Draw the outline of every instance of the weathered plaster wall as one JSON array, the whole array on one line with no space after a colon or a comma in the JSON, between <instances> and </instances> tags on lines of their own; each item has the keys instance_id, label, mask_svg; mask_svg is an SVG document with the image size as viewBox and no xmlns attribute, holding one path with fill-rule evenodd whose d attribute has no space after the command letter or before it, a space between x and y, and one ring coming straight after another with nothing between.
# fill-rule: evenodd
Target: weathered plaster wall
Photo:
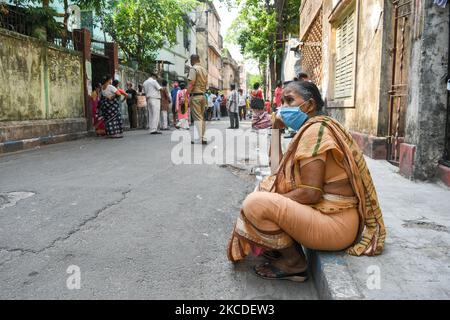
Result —
<instances>
[{"instance_id":1,"label":"weathered plaster wall","mask_svg":"<svg viewBox=\"0 0 450 320\"><path fill-rule=\"evenodd\" d=\"M418 28L418 35L413 41L413 49L410 76L410 98L406 118L406 143L417 146L413 177L419 179L428 179L434 177L438 162L443 156L444 150L447 98L446 82L448 62L449 34L449 7L444 9L436 6L432 0L425 0L419 9L415 27Z\"/></svg>"},{"instance_id":2,"label":"weathered plaster wall","mask_svg":"<svg viewBox=\"0 0 450 320\"><path fill-rule=\"evenodd\" d=\"M80 56L49 48L47 52L48 66L48 71L49 109L48 118L53 119L76 118L83 117L84 113L83 106L83 81L81 60Z\"/></svg>"},{"instance_id":3,"label":"weathered plaster wall","mask_svg":"<svg viewBox=\"0 0 450 320\"><path fill-rule=\"evenodd\" d=\"M25 41L0 31L0 121L13 120L42 119L46 118L46 112L44 86L44 64L42 63L45 58L45 51L40 44L34 41Z\"/></svg>"},{"instance_id":4,"label":"weathered plaster wall","mask_svg":"<svg viewBox=\"0 0 450 320\"><path fill-rule=\"evenodd\" d=\"M0 29L0 121L15 121L61 119L70 118L80 118L84 116L84 100L82 82L82 59L79 53L52 48L46 43Z\"/></svg>"},{"instance_id":5,"label":"weathered plaster wall","mask_svg":"<svg viewBox=\"0 0 450 320\"><path fill-rule=\"evenodd\" d=\"M388 100L385 101L380 99L381 92L381 82L385 80L385 76L386 66L382 66L383 43L384 23L383 25L384 7L384 0L355 0L355 3L359 1L360 12L359 13L357 55L355 89L355 103L354 108L329 108L328 110L331 115L340 121L348 128L353 131L376 136L380 125L378 120L380 105L388 104ZM333 79L330 78L333 73L333 54L334 46L332 33L333 29L328 19L333 9L333 0L325 0L323 3L324 20L323 43L324 75L322 87L324 95L330 103L333 99Z\"/></svg>"}]
</instances>

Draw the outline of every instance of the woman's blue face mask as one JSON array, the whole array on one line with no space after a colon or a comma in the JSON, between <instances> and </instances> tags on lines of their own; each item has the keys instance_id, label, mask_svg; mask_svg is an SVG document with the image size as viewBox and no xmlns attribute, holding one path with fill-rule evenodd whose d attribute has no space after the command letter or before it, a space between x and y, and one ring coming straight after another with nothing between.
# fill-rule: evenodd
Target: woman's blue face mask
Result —
<instances>
[{"instance_id":1,"label":"woman's blue face mask","mask_svg":"<svg viewBox=\"0 0 450 320\"><path fill-rule=\"evenodd\" d=\"M285 125L295 131L299 131L308 119L309 118L307 114L305 112L301 111L301 107L305 104L301 104L303 105L296 107L282 107L279 111L279 113ZM304 103L306 104L307 102Z\"/></svg>"}]
</instances>

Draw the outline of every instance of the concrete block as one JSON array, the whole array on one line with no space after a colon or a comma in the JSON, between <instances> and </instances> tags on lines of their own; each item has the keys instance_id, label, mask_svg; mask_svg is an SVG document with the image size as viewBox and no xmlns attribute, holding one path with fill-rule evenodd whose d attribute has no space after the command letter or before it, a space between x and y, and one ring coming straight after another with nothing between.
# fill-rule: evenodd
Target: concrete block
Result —
<instances>
[{"instance_id":1,"label":"concrete block","mask_svg":"<svg viewBox=\"0 0 450 320\"><path fill-rule=\"evenodd\" d=\"M438 168L438 172L437 174L440 180L442 180L449 188L450 186L450 167L445 166L443 165L439 165Z\"/></svg>"},{"instance_id":2,"label":"concrete block","mask_svg":"<svg viewBox=\"0 0 450 320\"><path fill-rule=\"evenodd\" d=\"M3 144L3 152L7 153L11 152L15 152L23 150L24 145L23 142L24 141L8 141L4 143Z\"/></svg>"},{"instance_id":3,"label":"concrete block","mask_svg":"<svg viewBox=\"0 0 450 320\"><path fill-rule=\"evenodd\" d=\"M385 160L387 157L387 147L386 138L371 136L370 135L356 132L351 132L354 139L358 145L365 155L373 159L378 160Z\"/></svg>"},{"instance_id":4,"label":"concrete block","mask_svg":"<svg viewBox=\"0 0 450 320\"><path fill-rule=\"evenodd\" d=\"M33 138L35 139L28 139L23 141L24 145L23 149L25 150L35 148L39 146L40 146L40 140L37 138ZM1 150L0 152L1 154Z\"/></svg>"},{"instance_id":5,"label":"concrete block","mask_svg":"<svg viewBox=\"0 0 450 320\"><path fill-rule=\"evenodd\" d=\"M374 159L379 160L383 160L387 159L387 142L385 138L374 137L370 137L371 145L371 158Z\"/></svg>"},{"instance_id":6,"label":"concrete block","mask_svg":"<svg viewBox=\"0 0 450 320\"><path fill-rule=\"evenodd\" d=\"M73 118L75 119L51 120L19 121L4 122L0 123L0 153L14 152L27 149L31 149L41 145L45 145L68 141L83 138L87 136L86 127L86 120L83 118Z\"/></svg>"},{"instance_id":7,"label":"concrete block","mask_svg":"<svg viewBox=\"0 0 450 320\"><path fill-rule=\"evenodd\" d=\"M347 253L342 252L338 253L334 252L323 252L307 249L307 254L309 265L313 278L315 286L318 292L319 298L325 300L359 300L365 298L359 290L357 285L349 269L346 261L343 256Z\"/></svg>"},{"instance_id":8,"label":"concrete block","mask_svg":"<svg viewBox=\"0 0 450 320\"><path fill-rule=\"evenodd\" d=\"M417 146L409 144L404 143L400 144L400 172L401 174L409 179L412 179L414 174L414 165L415 159L416 147Z\"/></svg>"}]
</instances>

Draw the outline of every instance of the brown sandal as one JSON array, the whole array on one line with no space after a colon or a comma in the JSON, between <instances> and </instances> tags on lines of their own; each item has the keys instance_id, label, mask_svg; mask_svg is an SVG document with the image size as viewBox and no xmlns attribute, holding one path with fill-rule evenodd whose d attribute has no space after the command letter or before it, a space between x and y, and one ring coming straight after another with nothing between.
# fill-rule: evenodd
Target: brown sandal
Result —
<instances>
[{"instance_id":1,"label":"brown sandal","mask_svg":"<svg viewBox=\"0 0 450 320\"><path fill-rule=\"evenodd\" d=\"M273 250L269 250L271 251L265 251L263 255L263 257L267 259L272 261L277 260L281 258L281 253L280 255L279 251Z\"/></svg>"},{"instance_id":2,"label":"brown sandal","mask_svg":"<svg viewBox=\"0 0 450 320\"><path fill-rule=\"evenodd\" d=\"M308 272L307 270L302 272L291 274L289 274L283 271L268 263L260 266L258 267L264 267L269 269L271 273L275 275L274 277L269 277L260 273L257 269L259 268L255 266L254 270L255 274L259 277L266 280L287 280L300 283L306 282L308 279Z\"/></svg>"}]
</instances>

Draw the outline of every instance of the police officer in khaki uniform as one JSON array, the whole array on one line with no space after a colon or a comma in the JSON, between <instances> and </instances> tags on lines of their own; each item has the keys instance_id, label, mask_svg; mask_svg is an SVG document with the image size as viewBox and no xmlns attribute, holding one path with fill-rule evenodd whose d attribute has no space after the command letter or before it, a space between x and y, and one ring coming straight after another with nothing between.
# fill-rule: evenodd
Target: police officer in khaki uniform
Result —
<instances>
[{"instance_id":1,"label":"police officer in khaki uniform","mask_svg":"<svg viewBox=\"0 0 450 320\"><path fill-rule=\"evenodd\" d=\"M208 144L204 137L205 133L205 120L204 116L207 105L205 94L208 82L208 72L204 67L200 65L200 57L195 54L191 56L191 68L188 77L189 83L187 90L190 97L190 104L191 110L195 124L194 141L192 141L193 144L197 142L201 143L205 145ZM187 105L187 98L186 103Z\"/></svg>"}]
</instances>

